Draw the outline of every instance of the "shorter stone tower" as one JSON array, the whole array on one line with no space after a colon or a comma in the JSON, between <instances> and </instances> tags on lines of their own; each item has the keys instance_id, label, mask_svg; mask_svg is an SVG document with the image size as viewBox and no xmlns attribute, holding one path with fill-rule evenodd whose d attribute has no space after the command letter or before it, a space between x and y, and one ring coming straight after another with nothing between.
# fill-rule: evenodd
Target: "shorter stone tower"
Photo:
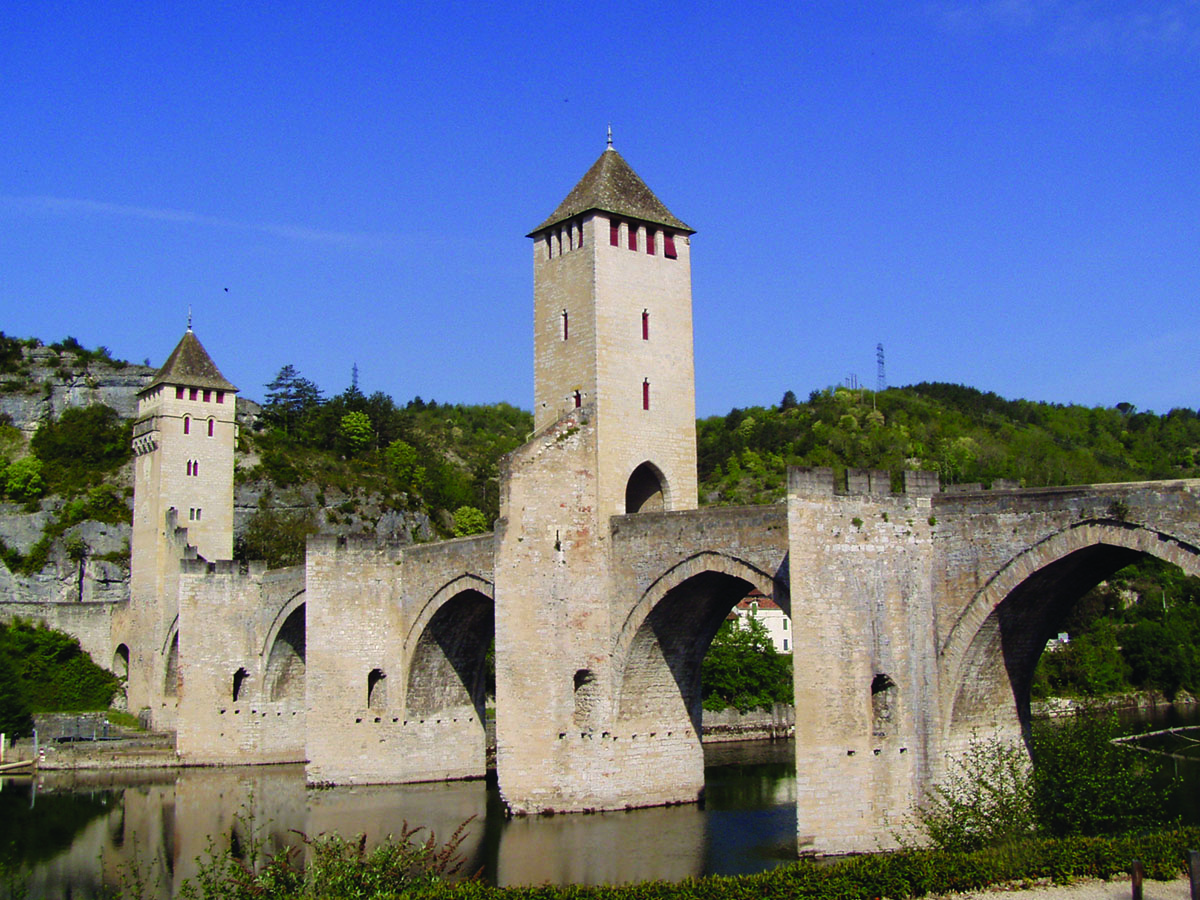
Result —
<instances>
[{"instance_id":1,"label":"shorter stone tower","mask_svg":"<svg viewBox=\"0 0 1200 900\"><path fill-rule=\"evenodd\" d=\"M124 634L129 661L128 701L131 709L151 708L155 727L172 727L177 690L178 640L177 630L179 561L185 556L199 556L207 560L230 559L233 547L233 457L236 440L236 388L220 372L188 324L188 330L149 384L139 394L133 441L135 460L133 535L131 545L131 587L130 620Z\"/></svg>"}]
</instances>

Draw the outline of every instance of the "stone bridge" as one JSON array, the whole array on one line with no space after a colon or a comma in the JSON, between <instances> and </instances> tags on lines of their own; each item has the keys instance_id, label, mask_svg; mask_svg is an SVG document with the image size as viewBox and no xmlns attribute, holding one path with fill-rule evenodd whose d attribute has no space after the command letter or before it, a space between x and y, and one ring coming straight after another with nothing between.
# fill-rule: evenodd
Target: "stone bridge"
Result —
<instances>
[{"instance_id":1,"label":"stone bridge","mask_svg":"<svg viewBox=\"0 0 1200 900\"><path fill-rule=\"evenodd\" d=\"M504 801L517 813L605 809L695 801L703 792L698 668L716 631L735 603L754 587L776 599L792 619L800 847L825 853L872 849L882 844L953 753L976 732L1019 738L1027 722L1030 678L1044 645L1082 593L1145 553L1200 576L1200 481L941 493L922 473L910 473L904 493L890 493L887 473L856 473L836 488L831 470L792 470L786 504L612 516L602 534L581 537L567 509L555 528L532 528L512 502L494 534L405 548L368 539L310 538L305 567L275 572L187 561L181 577L179 751L187 762L307 761L312 783L394 782L479 777L485 773L486 656L495 636L497 768Z\"/></svg>"}]
</instances>

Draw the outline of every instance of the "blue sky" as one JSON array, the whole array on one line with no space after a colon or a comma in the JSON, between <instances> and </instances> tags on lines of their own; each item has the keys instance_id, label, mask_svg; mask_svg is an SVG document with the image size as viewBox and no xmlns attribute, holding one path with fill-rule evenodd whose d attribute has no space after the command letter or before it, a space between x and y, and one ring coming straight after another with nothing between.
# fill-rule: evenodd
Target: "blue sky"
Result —
<instances>
[{"instance_id":1,"label":"blue sky","mask_svg":"<svg viewBox=\"0 0 1200 900\"><path fill-rule=\"evenodd\" d=\"M1010 397L1156 410L1200 403L1200 2L1025 0L773 4L197 3L9 3L0 4L0 330L50 341L69 335L132 360L162 363L194 310L196 331L227 376L252 398L288 362L331 394L346 388L356 362L362 390L443 401L532 403L532 261L527 232L556 206L600 153L611 121L617 148L673 212L692 226L697 414L711 415L844 381L876 384L876 343L884 344L888 384L955 381Z\"/></svg>"}]
</instances>

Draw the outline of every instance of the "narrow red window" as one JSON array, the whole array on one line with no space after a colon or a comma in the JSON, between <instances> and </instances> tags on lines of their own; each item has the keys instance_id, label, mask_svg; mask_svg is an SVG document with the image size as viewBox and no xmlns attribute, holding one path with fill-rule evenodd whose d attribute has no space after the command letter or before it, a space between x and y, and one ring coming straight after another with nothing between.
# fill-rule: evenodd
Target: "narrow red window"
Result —
<instances>
[{"instance_id":1,"label":"narrow red window","mask_svg":"<svg viewBox=\"0 0 1200 900\"><path fill-rule=\"evenodd\" d=\"M575 408L580 408L582 402L581 391L575 391L573 396Z\"/></svg>"},{"instance_id":2,"label":"narrow red window","mask_svg":"<svg viewBox=\"0 0 1200 900\"><path fill-rule=\"evenodd\" d=\"M628 231L628 249L634 251L638 250L638 228L635 224L630 223Z\"/></svg>"},{"instance_id":3,"label":"narrow red window","mask_svg":"<svg viewBox=\"0 0 1200 900\"><path fill-rule=\"evenodd\" d=\"M216 396L216 403L222 404L224 400L225 391L217 391Z\"/></svg>"},{"instance_id":4,"label":"narrow red window","mask_svg":"<svg viewBox=\"0 0 1200 900\"><path fill-rule=\"evenodd\" d=\"M643 410L650 410L650 385L648 379L645 379L643 383L643 393Z\"/></svg>"},{"instance_id":5,"label":"narrow red window","mask_svg":"<svg viewBox=\"0 0 1200 900\"><path fill-rule=\"evenodd\" d=\"M619 246L620 228L620 223L616 218L610 220L610 242L611 246Z\"/></svg>"},{"instance_id":6,"label":"narrow red window","mask_svg":"<svg viewBox=\"0 0 1200 900\"><path fill-rule=\"evenodd\" d=\"M656 232L652 229L647 229L646 249L648 255L655 255L656 251Z\"/></svg>"},{"instance_id":7,"label":"narrow red window","mask_svg":"<svg viewBox=\"0 0 1200 900\"><path fill-rule=\"evenodd\" d=\"M189 399L194 401L198 399L198 395L199 393L197 388L190 388L189 391Z\"/></svg>"},{"instance_id":8,"label":"narrow red window","mask_svg":"<svg viewBox=\"0 0 1200 900\"><path fill-rule=\"evenodd\" d=\"M663 238L664 246L664 256L676 260L677 256L674 239L674 235L668 232L664 232Z\"/></svg>"},{"instance_id":9,"label":"narrow red window","mask_svg":"<svg viewBox=\"0 0 1200 900\"><path fill-rule=\"evenodd\" d=\"M186 464L186 473L189 478L192 474L192 461L188 460Z\"/></svg>"},{"instance_id":10,"label":"narrow red window","mask_svg":"<svg viewBox=\"0 0 1200 900\"><path fill-rule=\"evenodd\" d=\"M211 391L206 388L203 392L203 402L211 402Z\"/></svg>"},{"instance_id":11,"label":"narrow red window","mask_svg":"<svg viewBox=\"0 0 1200 900\"><path fill-rule=\"evenodd\" d=\"M650 317L647 310L643 310L642 315L642 339L645 341L649 339L649 329Z\"/></svg>"},{"instance_id":12,"label":"narrow red window","mask_svg":"<svg viewBox=\"0 0 1200 900\"><path fill-rule=\"evenodd\" d=\"M569 318L568 313L564 308L561 313L561 318L562 340L565 341L569 339Z\"/></svg>"},{"instance_id":13,"label":"narrow red window","mask_svg":"<svg viewBox=\"0 0 1200 900\"><path fill-rule=\"evenodd\" d=\"M190 434L190 417L186 416L183 419L183 434Z\"/></svg>"},{"instance_id":14,"label":"narrow red window","mask_svg":"<svg viewBox=\"0 0 1200 900\"><path fill-rule=\"evenodd\" d=\"M184 388L181 386L176 386L175 391L175 395L176 399L184 399Z\"/></svg>"},{"instance_id":15,"label":"narrow red window","mask_svg":"<svg viewBox=\"0 0 1200 900\"><path fill-rule=\"evenodd\" d=\"M214 434L214 420L210 418L208 421L208 436L213 438Z\"/></svg>"}]
</instances>

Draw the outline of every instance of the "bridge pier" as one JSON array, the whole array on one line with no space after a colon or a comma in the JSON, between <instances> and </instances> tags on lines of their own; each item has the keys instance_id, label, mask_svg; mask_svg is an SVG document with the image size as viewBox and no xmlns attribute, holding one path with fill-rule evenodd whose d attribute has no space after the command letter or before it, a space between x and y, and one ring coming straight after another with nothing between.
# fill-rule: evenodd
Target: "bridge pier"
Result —
<instances>
[{"instance_id":1,"label":"bridge pier","mask_svg":"<svg viewBox=\"0 0 1200 900\"><path fill-rule=\"evenodd\" d=\"M936 647L929 590L932 556L931 499L924 484L913 484L910 493L889 495L885 472L877 478L878 492L835 495L831 470L793 470L789 477L788 515L794 647L798 845L801 852L837 853L874 851L894 844L893 834L927 781L930 753L937 730Z\"/></svg>"}]
</instances>

